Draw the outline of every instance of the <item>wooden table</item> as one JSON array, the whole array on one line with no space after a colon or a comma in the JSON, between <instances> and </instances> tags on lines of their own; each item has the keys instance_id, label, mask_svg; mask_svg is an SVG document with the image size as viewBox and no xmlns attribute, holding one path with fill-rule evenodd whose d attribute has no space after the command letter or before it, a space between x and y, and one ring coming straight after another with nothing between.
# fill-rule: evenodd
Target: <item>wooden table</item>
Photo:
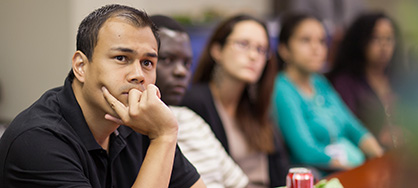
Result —
<instances>
[{"instance_id":1,"label":"wooden table","mask_svg":"<svg viewBox=\"0 0 418 188\"><path fill-rule=\"evenodd\" d=\"M398 187L399 173L399 167L398 163L399 159L396 151L392 151L385 153L382 157L373 159L367 161L362 165L356 168L350 170L338 172L330 175L325 178L328 180L335 177L339 179L344 188L389 188Z\"/></svg>"}]
</instances>

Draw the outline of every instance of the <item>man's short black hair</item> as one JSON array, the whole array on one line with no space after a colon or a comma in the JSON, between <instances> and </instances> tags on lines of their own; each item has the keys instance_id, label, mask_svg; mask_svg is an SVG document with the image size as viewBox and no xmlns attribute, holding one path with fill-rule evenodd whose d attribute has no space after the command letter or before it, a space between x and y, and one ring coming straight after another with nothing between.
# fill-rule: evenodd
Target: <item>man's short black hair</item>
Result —
<instances>
[{"instance_id":1,"label":"man's short black hair","mask_svg":"<svg viewBox=\"0 0 418 188\"><path fill-rule=\"evenodd\" d=\"M183 26L173 19L169 17L162 15L154 15L150 17L150 18L158 28L165 28L176 31L181 32L186 32L186 31Z\"/></svg>"},{"instance_id":2,"label":"man's short black hair","mask_svg":"<svg viewBox=\"0 0 418 188\"><path fill-rule=\"evenodd\" d=\"M84 18L80 24L78 29L76 43L76 48L85 54L90 61L92 58L94 49L97 43L99 31L103 25L109 18L114 17L120 17L125 19L132 24L138 27L150 27L156 39L158 44L158 49L160 46L160 41L157 28L150 19L146 12L127 6L123 5L115 4L109 4L97 9ZM69 76L74 79L74 74L70 70Z\"/></svg>"}]
</instances>

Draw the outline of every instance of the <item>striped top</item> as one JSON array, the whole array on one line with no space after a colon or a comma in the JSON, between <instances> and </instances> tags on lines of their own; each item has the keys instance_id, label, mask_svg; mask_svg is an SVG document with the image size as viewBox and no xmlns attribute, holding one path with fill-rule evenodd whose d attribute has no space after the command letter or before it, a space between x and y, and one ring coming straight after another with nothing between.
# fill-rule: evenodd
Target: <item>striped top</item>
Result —
<instances>
[{"instance_id":1,"label":"striped top","mask_svg":"<svg viewBox=\"0 0 418 188\"><path fill-rule=\"evenodd\" d=\"M177 119L179 125L178 138L178 145L185 156L195 167L201 176L202 179L208 188L221 188L225 187L232 188L240 188L245 187L248 183L248 178L234 161L230 157L215 136L207 123L198 115L186 107L178 107L170 106L170 107Z\"/></svg>"}]
</instances>

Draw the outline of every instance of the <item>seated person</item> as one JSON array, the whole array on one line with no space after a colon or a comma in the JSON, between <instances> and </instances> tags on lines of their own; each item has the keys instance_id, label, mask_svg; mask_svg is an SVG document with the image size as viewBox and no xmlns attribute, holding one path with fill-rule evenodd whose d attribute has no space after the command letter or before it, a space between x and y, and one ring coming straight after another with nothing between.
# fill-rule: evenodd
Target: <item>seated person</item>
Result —
<instances>
[{"instance_id":1,"label":"seated person","mask_svg":"<svg viewBox=\"0 0 418 188\"><path fill-rule=\"evenodd\" d=\"M275 67L276 63L269 53L270 48L269 35L264 22L247 15L237 15L225 20L217 26L200 58L194 77L193 84L183 99L183 103L202 117L211 127L215 135L229 154L237 163L248 177L250 181L248 187L275 187L285 185L288 168L287 154L286 154L278 133L268 116L269 114L270 97L276 72Z\"/></svg>"},{"instance_id":2,"label":"seated person","mask_svg":"<svg viewBox=\"0 0 418 188\"><path fill-rule=\"evenodd\" d=\"M371 158L381 156L383 151L372 134L354 117L325 78L319 72L324 64L327 52L325 29L319 20L310 15L295 13L291 13L283 17L282 26L279 37L278 53L283 69L277 76L273 96L273 110L274 118L279 126L290 152L292 163L322 168L347 169L363 164L366 156Z\"/></svg>"},{"instance_id":3,"label":"seated person","mask_svg":"<svg viewBox=\"0 0 418 188\"><path fill-rule=\"evenodd\" d=\"M329 77L331 82L349 108L378 139L379 143L386 148L392 148L397 145L401 136L400 128L396 124L394 120L394 111L396 94L393 88L395 79L394 72L397 71L394 66L399 66L400 62L396 63L395 53L397 45L397 31L393 21L383 13L368 13L358 17L349 28L341 44L334 63L334 67Z\"/></svg>"},{"instance_id":4,"label":"seated person","mask_svg":"<svg viewBox=\"0 0 418 188\"><path fill-rule=\"evenodd\" d=\"M0 187L145 187L205 187L196 170L181 153L176 144L178 129L177 122L172 112L159 98L159 90L154 84L156 77L156 66L158 59L159 40L156 29L146 13L130 7L121 5L106 5L89 14L80 24L77 35L77 50L72 57L72 68L63 86L48 91L36 102L17 116L6 131L0 141Z\"/></svg>"},{"instance_id":5,"label":"seated person","mask_svg":"<svg viewBox=\"0 0 418 188\"><path fill-rule=\"evenodd\" d=\"M157 76L156 85L160 88L161 98L167 105L171 105L170 107L177 119L179 125L178 144L183 153L186 157L196 168L207 188L214 187L242 188L247 186L248 179L239 167L230 157L220 143L216 138L210 128L202 118L186 107L176 107L180 102L185 92L191 76L192 50L189 36L180 24L168 17L160 15L156 15L150 17L159 29L159 34L161 42L157 67Z\"/></svg>"}]
</instances>

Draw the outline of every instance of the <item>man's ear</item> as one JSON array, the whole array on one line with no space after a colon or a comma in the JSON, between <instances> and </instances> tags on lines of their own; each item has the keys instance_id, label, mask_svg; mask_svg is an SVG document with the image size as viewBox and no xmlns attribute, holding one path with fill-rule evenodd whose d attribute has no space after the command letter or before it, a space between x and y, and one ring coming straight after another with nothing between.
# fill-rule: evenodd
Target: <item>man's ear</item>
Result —
<instances>
[{"instance_id":1,"label":"man's ear","mask_svg":"<svg viewBox=\"0 0 418 188\"><path fill-rule=\"evenodd\" d=\"M87 56L82 52L80 51L76 51L73 56L72 61L72 69L75 76L81 83L84 83L85 79L85 73L87 69L87 66L88 60Z\"/></svg>"},{"instance_id":2,"label":"man's ear","mask_svg":"<svg viewBox=\"0 0 418 188\"><path fill-rule=\"evenodd\" d=\"M221 57L221 49L222 51L220 44L218 43L214 43L210 48L210 54L217 64L218 62L219 64L219 60Z\"/></svg>"},{"instance_id":3,"label":"man's ear","mask_svg":"<svg viewBox=\"0 0 418 188\"><path fill-rule=\"evenodd\" d=\"M286 44L280 44L279 43L278 48L277 50L279 55L285 62L288 61L289 56L289 52L290 53L288 48Z\"/></svg>"}]
</instances>

